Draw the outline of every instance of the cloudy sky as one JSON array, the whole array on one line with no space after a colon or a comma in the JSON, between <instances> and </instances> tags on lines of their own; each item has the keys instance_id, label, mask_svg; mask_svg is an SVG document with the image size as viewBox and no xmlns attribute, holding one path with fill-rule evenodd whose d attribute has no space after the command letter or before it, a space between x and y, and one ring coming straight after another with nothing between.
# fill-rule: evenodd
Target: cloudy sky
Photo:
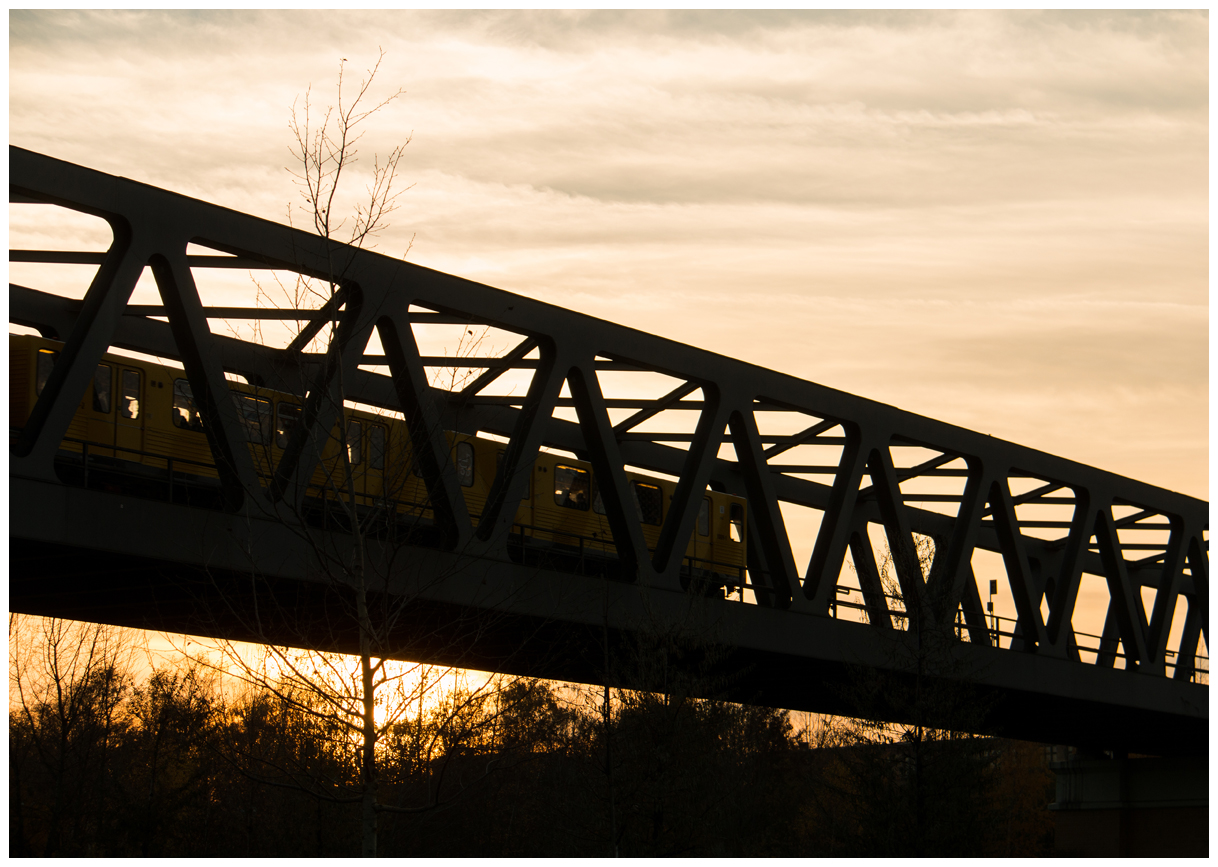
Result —
<instances>
[{"instance_id":1,"label":"cloudy sky","mask_svg":"<svg viewBox=\"0 0 1218 867\"><path fill-rule=\"evenodd\" d=\"M311 84L316 101L331 99L340 57L357 76L386 51L373 95L406 92L375 119L362 146L366 161L412 135L402 166L409 189L378 249L415 262L726 354L1200 497L1208 497L1208 22L1206 13L886 13L44 12L10 12L10 143L283 222L295 191L288 173L289 107ZM46 245L14 210L12 244Z\"/></svg>"}]
</instances>

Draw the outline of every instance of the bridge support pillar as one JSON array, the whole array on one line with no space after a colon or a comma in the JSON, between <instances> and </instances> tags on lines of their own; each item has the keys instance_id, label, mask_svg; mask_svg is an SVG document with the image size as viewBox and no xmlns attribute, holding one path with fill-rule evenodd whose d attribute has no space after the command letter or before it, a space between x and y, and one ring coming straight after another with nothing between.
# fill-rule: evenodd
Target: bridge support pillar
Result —
<instances>
[{"instance_id":1,"label":"bridge support pillar","mask_svg":"<svg viewBox=\"0 0 1218 867\"><path fill-rule=\"evenodd\" d=\"M1055 814L1055 851L1059 856L1113 857L1208 857L1208 757L1126 758L1086 758L1078 756L1050 764L1056 776L1056 802L1049 807Z\"/></svg>"}]
</instances>

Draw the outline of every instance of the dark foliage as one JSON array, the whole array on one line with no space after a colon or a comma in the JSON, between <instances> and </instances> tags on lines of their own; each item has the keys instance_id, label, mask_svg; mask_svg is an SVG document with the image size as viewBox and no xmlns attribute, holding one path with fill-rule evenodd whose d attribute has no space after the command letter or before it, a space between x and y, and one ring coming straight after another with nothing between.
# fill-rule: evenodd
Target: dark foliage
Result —
<instances>
[{"instance_id":1,"label":"dark foliage","mask_svg":"<svg viewBox=\"0 0 1218 867\"><path fill-rule=\"evenodd\" d=\"M516 681L476 696L449 694L439 705L404 719L381 743L382 801L401 810L438 803L440 807L382 814L379 850L385 856L581 857L622 856L1043 855L1052 837L1047 812L1052 782L1037 746L936 732L923 738L875 736L881 729L853 721L820 728L820 738L794 730L788 712L702 700L671 692L614 692L607 723L599 693L539 682ZM110 658L52 689L28 693L10 711L10 855L119 857L350 856L360 853L360 807L307 792L340 791L358 781L357 750L349 735L267 693L226 697L199 668L159 669L139 683Z\"/></svg>"}]
</instances>

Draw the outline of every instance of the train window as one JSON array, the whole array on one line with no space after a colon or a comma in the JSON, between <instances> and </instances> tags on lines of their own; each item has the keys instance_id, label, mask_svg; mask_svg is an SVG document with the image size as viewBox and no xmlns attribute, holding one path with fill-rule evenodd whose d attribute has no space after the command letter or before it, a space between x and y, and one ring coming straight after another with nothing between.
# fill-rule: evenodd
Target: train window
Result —
<instances>
[{"instance_id":1,"label":"train window","mask_svg":"<svg viewBox=\"0 0 1218 867\"><path fill-rule=\"evenodd\" d=\"M658 525L662 524L662 508L663 498L661 489L657 486L636 482L632 485L634 493L636 506L638 512L639 520L646 524Z\"/></svg>"},{"instance_id":2,"label":"train window","mask_svg":"<svg viewBox=\"0 0 1218 867\"><path fill-rule=\"evenodd\" d=\"M474 482L474 468L475 458L473 446L467 442L459 442L456 446L456 466L458 479L460 486L471 487Z\"/></svg>"},{"instance_id":3,"label":"train window","mask_svg":"<svg viewBox=\"0 0 1218 867\"><path fill-rule=\"evenodd\" d=\"M369 464L371 469L384 470L385 464L385 453L386 431L385 427L378 425L371 425L369 433Z\"/></svg>"},{"instance_id":4,"label":"train window","mask_svg":"<svg viewBox=\"0 0 1218 867\"><path fill-rule=\"evenodd\" d=\"M173 422L175 426L186 429L200 432L204 430L199 411L193 399L192 391L189 382L184 379L175 379L173 389Z\"/></svg>"},{"instance_id":5,"label":"train window","mask_svg":"<svg viewBox=\"0 0 1218 867\"><path fill-rule=\"evenodd\" d=\"M528 500L531 495L531 472L526 480L526 484L522 496L522 500ZM500 469L505 452L501 450L497 453L496 466L496 473Z\"/></svg>"},{"instance_id":6,"label":"train window","mask_svg":"<svg viewBox=\"0 0 1218 867\"><path fill-rule=\"evenodd\" d=\"M39 349L37 354L36 377L36 393L40 396L53 368L57 354L55 350Z\"/></svg>"},{"instance_id":7,"label":"train window","mask_svg":"<svg viewBox=\"0 0 1218 867\"><path fill-rule=\"evenodd\" d=\"M346 442L348 458L351 465L359 465L362 461L362 424L349 419L346 430Z\"/></svg>"},{"instance_id":8,"label":"train window","mask_svg":"<svg viewBox=\"0 0 1218 867\"><path fill-rule=\"evenodd\" d=\"M137 419L140 414L140 393L141 375L139 371L124 369L121 376L121 391L119 405L119 414L121 418L130 419Z\"/></svg>"},{"instance_id":9,"label":"train window","mask_svg":"<svg viewBox=\"0 0 1218 867\"><path fill-rule=\"evenodd\" d=\"M234 392L230 392L232 398L237 409L240 422L244 428L246 440L253 443L267 444L270 438L271 420L271 400Z\"/></svg>"},{"instance_id":10,"label":"train window","mask_svg":"<svg viewBox=\"0 0 1218 867\"><path fill-rule=\"evenodd\" d=\"M300 420L302 410L301 406L281 401L277 404L276 411L277 419L275 441L278 448L286 448L291 431Z\"/></svg>"},{"instance_id":11,"label":"train window","mask_svg":"<svg viewBox=\"0 0 1218 867\"><path fill-rule=\"evenodd\" d=\"M94 411L102 413L110 413L111 407L112 372L109 364L99 364L96 369L93 381L92 405Z\"/></svg>"},{"instance_id":12,"label":"train window","mask_svg":"<svg viewBox=\"0 0 1218 867\"><path fill-rule=\"evenodd\" d=\"M555 489L555 502L561 506L574 509L585 510L589 509L590 473L586 470L560 465L556 465L554 469Z\"/></svg>"},{"instance_id":13,"label":"train window","mask_svg":"<svg viewBox=\"0 0 1218 867\"><path fill-rule=\"evenodd\" d=\"M742 542L744 533L744 511L742 506L736 502L730 505L730 516L729 531L730 537L733 542Z\"/></svg>"},{"instance_id":14,"label":"train window","mask_svg":"<svg viewBox=\"0 0 1218 867\"><path fill-rule=\"evenodd\" d=\"M709 497L704 497L699 511L697 523L697 531L700 536L709 536L710 530L710 508L711 502Z\"/></svg>"}]
</instances>

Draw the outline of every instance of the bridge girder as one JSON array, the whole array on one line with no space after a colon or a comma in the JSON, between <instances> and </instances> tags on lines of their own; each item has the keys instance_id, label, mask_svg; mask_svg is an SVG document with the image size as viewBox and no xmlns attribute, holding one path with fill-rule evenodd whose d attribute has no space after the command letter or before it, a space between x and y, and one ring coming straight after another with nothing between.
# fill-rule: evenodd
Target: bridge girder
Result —
<instances>
[{"instance_id":1,"label":"bridge girder","mask_svg":"<svg viewBox=\"0 0 1218 867\"><path fill-rule=\"evenodd\" d=\"M866 658L894 628L872 558L870 527L882 529L908 610L942 633L963 616L961 654L986 658L979 671L1008 670L1004 677L968 676L1015 694L1043 679L1044 708L1098 701L1108 713L1147 714L1185 728L1207 717L1207 686L1195 682L1193 647L1208 630L1208 505L1202 501L763 368L117 177L10 147L10 199L65 207L106 219L115 237L108 251L10 251L10 261L99 265L82 302L16 285L10 287L10 319L66 343L10 455L11 490L44 499L63 487L54 469L56 454L100 356L111 346L181 361L205 417L211 450L232 514L258 520L301 498L336 416L334 406L316 396L271 479L261 480L249 457L235 408L224 398L227 371L270 389L327 395L342 381L343 398L405 414L415 454L429 456L428 491L451 558L486 564L485 581L513 572L506 546L523 477L543 446L566 450L592 461L620 560L634 580L612 593L687 599L680 564L706 486L748 497L749 579L755 604L726 603L743 647L771 628L790 649L844 642ZM305 275L338 288L330 305L307 311L204 307L194 277L195 269L266 269ZM446 456L445 429L496 434L506 439L504 456L486 503L475 520ZM519 336L516 349L488 359L421 356L413 328L421 323L485 325ZM994 648L971 564L978 550L1000 554L1018 615L1013 641ZM631 510L626 466L664 473L679 479L656 550L649 550ZM211 333L208 321L223 319L311 319L303 338L281 349ZM1072 621L1083 575L1101 577L1111 600L1094 659L1084 659ZM599 372L658 372L679 384L663 397L605 395ZM780 502L813 509L820 518L809 563L799 568ZM849 551L868 624L838 620L840 577ZM15 545L79 547L61 530L42 531L14 519L9 530ZM429 385L428 370L455 364L485 371L464 388L450 391ZM12 607L47 596L24 579L36 577L38 556L14 568ZM518 396L481 392L506 370L532 372L528 392ZM153 271L163 305L131 305L131 294L145 267ZM642 429L676 411L697 419L680 431ZM808 449L837 455L827 464L779 463ZM306 343L333 322L337 330L322 353L309 353ZM1186 600L1185 622L1175 651L1168 641L1180 599ZM929 570L918 565L918 537L936 541ZM99 549L136 556L127 546L98 539ZM1143 587L1156 591L1150 613L1143 604ZM807 666L816 657L801 649L790 651ZM610 408L635 412L614 424ZM107 494L70 490L68 500ZM487 611L485 603L469 597L461 604ZM574 409L575 421L554 416L562 408ZM189 245L211 249L216 255L190 254ZM384 352L366 350L374 333Z\"/></svg>"}]
</instances>

